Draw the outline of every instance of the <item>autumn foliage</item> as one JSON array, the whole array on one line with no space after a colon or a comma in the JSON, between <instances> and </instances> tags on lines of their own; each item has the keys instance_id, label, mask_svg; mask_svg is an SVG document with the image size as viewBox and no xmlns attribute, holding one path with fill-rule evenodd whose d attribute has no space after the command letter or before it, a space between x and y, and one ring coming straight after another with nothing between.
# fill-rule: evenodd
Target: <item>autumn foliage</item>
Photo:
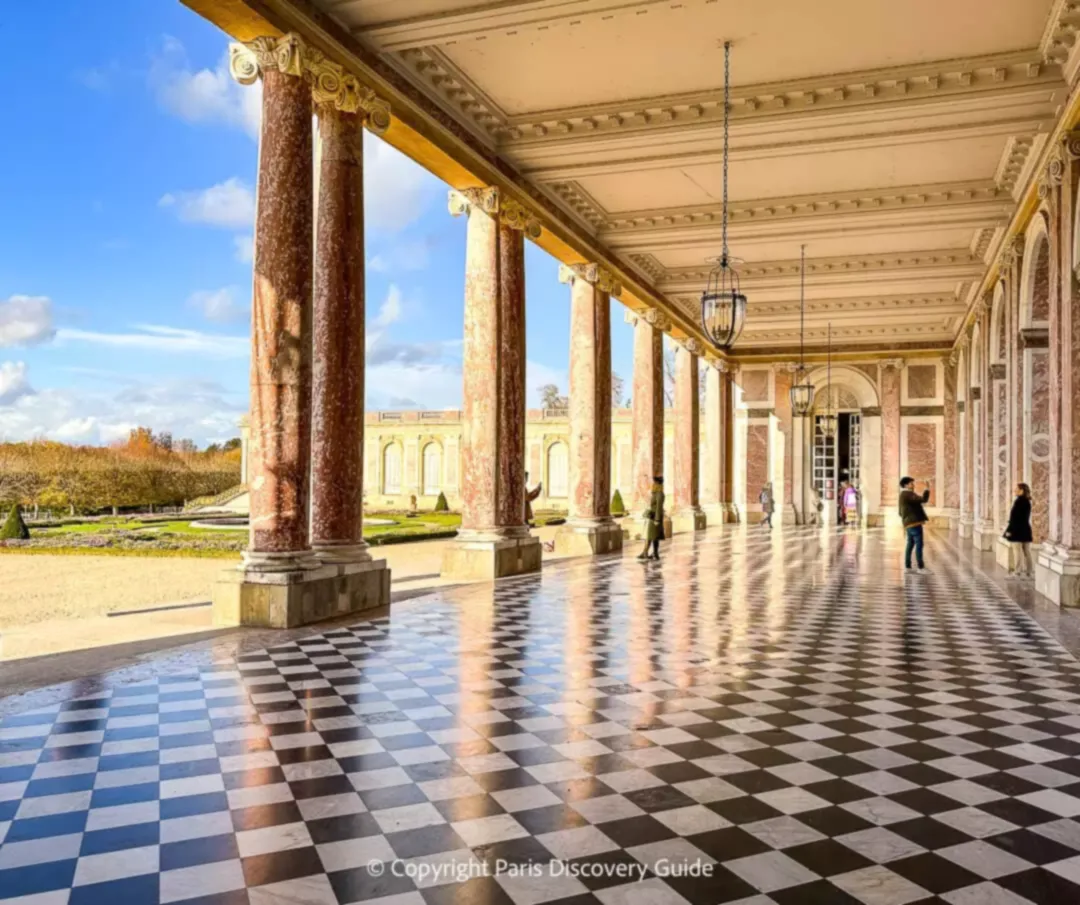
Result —
<instances>
[{"instance_id":1,"label":"autumn foliage","mask_svg":"<svg viewBox=\"0 0 1080 905\"><path fill-rule=\"evenodd\" d=\"M79 512L138 507L181 505L186 499L218 493L240 482L241 451L237 440L199 452L189 440L174 443L170 434L154 434L149 428L133 429L127 439L107 447L77 446L43 440L24 443L0 443L0 504Z\"/></svg>"}]
</instances>

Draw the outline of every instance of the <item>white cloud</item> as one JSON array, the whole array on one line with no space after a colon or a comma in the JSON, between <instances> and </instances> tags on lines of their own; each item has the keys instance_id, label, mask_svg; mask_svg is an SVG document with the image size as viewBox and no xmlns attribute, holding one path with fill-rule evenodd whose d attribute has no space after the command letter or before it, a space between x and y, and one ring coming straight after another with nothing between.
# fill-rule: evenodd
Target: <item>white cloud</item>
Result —
<instances>
[{"instance_id":1,"label":"white cloud","mask_svg":"<svg viewBox=\"0 0 1080 905\"><path fill-rule=\"evenodd\" d=\"M24 362L17 362L7 361L0 363L0 406L9 405L21 398L34 393L27 378L27 369Z\"/></svg>"},{"instance_id":2,"label":"white cloud","mask_svg":"<svg viewBox=\"0 0 1080 905\"><path fill-rule=\"evenodd\" d=\"M105 65L78 70L75 74L75 78L87 89L97 92L107 92L112 88L115 81L122 73L120 64L114 59Z\"/></svg>"},{"instance_id":3,"label":"white cloud","mask_svg":"<svg viewBox=\"0 0 1080 905\"><path fill-rule=\"evenodd\" d=\"M372 325L379 331L400 320L402 310L402 295L400 289L395 285L391 283L386 297L382 303Z\"/></svg>"},{"instance_id":4,"label":"white cloud","mask_svg":"<svg viewBox=\"0 0 1080 905\"><path fill-rule=\"evenodd\" d=\"M253 236L249 234L238 235L233 237L234 253L236 260L242 263L252 263L253 259Z\"/></svg>"},{"instance_id":5,"label":"white cloud","mask_svg":"<svg viewBox=\"0 0 1080 905\"><path fill-rule=\"evenodd\" d=\"M181 221L219 227L237 229L252 226L255 213L255 196L253 190L238 178L234 177L200 191L183 191L165 194L159 199L158 206L174 209Z\"/></svg>"},{"instance_id":6,"label":"white cloud","mask_svg":"<svg viewBox=\"0 0 1080 905\"><path fill-rule=\"evenodd\" d=\"M0 300L0 346L26 346L39 344L50 341L56 333L53 324L51 300L46 297L34 297L22 295L14 295L6 300Z\"/></svg>"},{"instance_id":7,"label":"white cloud","mask_svg":"<svg viewBox=\"0 0 1080 905\"><path fill-rule=\"evenodd\" d=\"M185 354L195 354L222 359L247 357L250 353L250 340L246 337L231 336L157 325L133 325L132 330L137 332L111 333L64 328L57 331L57 340L61 343L73 342L112 347Z\"/></svg>"},{"instance_id":8,"label":"white cloud","mask_svg":"<svg viewBox=\"0 0 1080 905\"><path fill-rule=\"evenodd\" d=\"M364 132L364 177L366 222L369 228L394 233L399 232L417 220L434 200L445 192L446 185L408 157L370 132Z\"/></svg>"},{"instance_id":9,"label":"white cloud","mask_svg":"<svg viewBox=\"0 0 1080 905\"><path fill-rule=\"evenodd\" d=\"M193 293L187 300L188 305L196 309L209 321L221 323L226 323L244 320L250 311L249 306L239 300L239 289L230 286L215 290L201 290Z\"/></svg>"},{"instance_id":10,"label":"white cloud","mask_svg":"<svg viewBox=\"0 0 1080 905\"><path fill-rule=\"evenodd\" d=\"M171 37L165 37L160 51L153 57L149 73L149 84L161 106L174 115L190 123L218 122L241 128L254 138L258 136L261 112L261 83L242 87L229 76L227 54L222 57L214 68L196 70L191 67L182 43Z\"/></svg>"}]
</instances>

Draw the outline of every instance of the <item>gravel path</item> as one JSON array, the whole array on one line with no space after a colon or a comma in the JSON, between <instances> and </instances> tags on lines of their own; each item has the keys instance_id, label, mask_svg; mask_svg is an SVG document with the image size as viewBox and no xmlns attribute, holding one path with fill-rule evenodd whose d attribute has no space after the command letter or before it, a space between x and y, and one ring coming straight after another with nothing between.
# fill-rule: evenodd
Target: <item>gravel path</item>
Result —
<instances>
[{"instance_id":1,"label":"gravel path","mask_svg":"<svg viewBox=\"0 0 1080 905\"><path fill-rule=\"evenodd\" d=\"M81 618L104 615L110 611L142 608L168 603L209 599L211 587L218 574L230 565L230 561L222 559L147 558L114 556L67 556L3 554L0 558L0 628L30 624L58 618Z\"/></svg>"}]
</instances>

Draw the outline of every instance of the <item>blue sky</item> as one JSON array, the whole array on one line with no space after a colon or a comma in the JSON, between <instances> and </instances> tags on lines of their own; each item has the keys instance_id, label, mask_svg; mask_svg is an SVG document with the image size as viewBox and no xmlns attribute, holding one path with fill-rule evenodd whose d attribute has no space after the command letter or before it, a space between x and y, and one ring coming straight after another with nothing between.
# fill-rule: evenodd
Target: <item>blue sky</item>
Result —
<instances>
[{"instance_id":1,"label":"blue sky","mask_svg":"<svg viewBox=\"0 0 1080 905\"><path fill-rule=\"evenodd\" d=\"M252 228L259 106L258 90L233 84L225 67L228 37L176 1L112 0L107 4L65 0L47 7L13 6L6 11L7 52L0 57L0 78L21 87L6 96L8 140L0 144L0 194L6 206L0 234L0 441L47 437L82 443L108 443L140 424L203 444L233 436L247 403ZM368 407L448 408L460 405L465 223L447 214L445 184L376 138L368 135L366 159ZM558 262L530 243L527 254L527 332L530 404L537 405L539 385L554 381L566 392L570 291L557 280ZM630 383L633 334L613 302L613 366Z\"/></svg>"}]
</instances>

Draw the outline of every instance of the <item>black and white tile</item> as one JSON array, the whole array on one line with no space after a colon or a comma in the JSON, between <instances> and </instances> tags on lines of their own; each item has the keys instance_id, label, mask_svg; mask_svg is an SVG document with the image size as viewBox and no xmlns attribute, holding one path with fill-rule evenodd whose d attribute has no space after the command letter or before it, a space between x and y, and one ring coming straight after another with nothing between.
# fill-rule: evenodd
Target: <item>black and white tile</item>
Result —
<instances>
[{"instance_id":1,"label":"black and white tile","mask_svg":"<svg viewBox=\"0 0 1080 905\"><path fill-rule=\"evenodd\" d=\"M0 901L5 905L370 903L383 905L653 903L1047 905L1080 902L1080 663L989 581L939 543L931 543L933 574L902 576L896 540L883 532L826 534L795 528L769 535L753 529L675 541L660 565L624 560L581 562L537 577L446 592L399 607L388 617L332 630L201 670L103 690L0 720ZM706 865L709 875L671 875L671 865Z\"/></svg>"}]
</instances>

